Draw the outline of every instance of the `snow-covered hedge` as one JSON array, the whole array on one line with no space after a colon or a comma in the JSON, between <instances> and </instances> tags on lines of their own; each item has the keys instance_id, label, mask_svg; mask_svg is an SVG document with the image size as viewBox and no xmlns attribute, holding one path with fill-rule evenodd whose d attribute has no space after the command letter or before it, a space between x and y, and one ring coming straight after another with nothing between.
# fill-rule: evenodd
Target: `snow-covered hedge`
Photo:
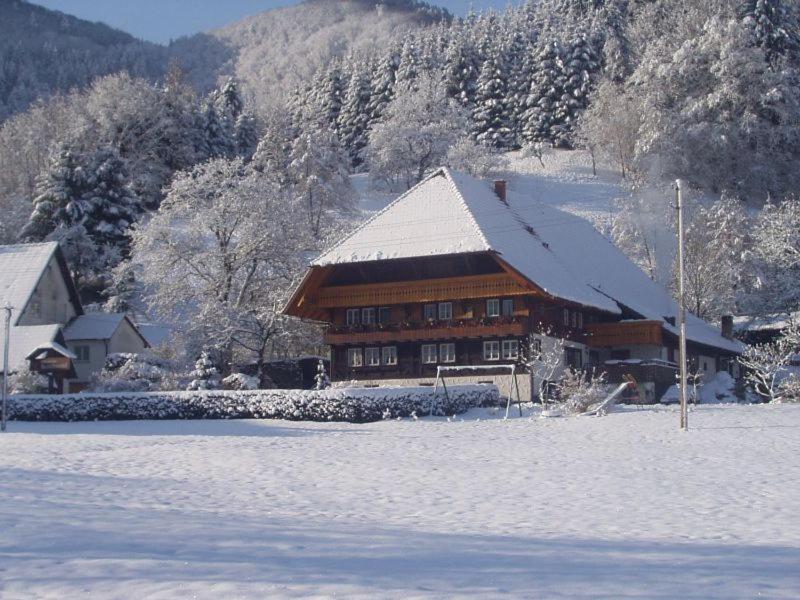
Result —
<instances>
[{"instance_id":1,"label":"snow-covered hedge","mask_svg":"<svg viewBox=\"0 0 800 600\"><path fill-rule=\"evenodd\" d=\"M98 420L271 418L288 420L370 422L388 418L429 415L432 411L436 414L459 414L475 406L496 404L500 399L497 387L489 385L448 386L449 400L440 390L434 399L432 387L349 388L320 390L197 391L175 392L136 392L45 396L11 396L9 403L9 419L23 421L85 421Z\"/></svg>"}]
</instances>

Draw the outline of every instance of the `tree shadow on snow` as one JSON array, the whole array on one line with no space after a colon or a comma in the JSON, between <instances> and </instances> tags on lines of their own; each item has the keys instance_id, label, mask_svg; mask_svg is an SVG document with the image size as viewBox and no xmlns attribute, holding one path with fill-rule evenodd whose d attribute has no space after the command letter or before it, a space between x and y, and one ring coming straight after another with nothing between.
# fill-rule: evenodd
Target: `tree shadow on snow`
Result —
<instances>
[{"instance_id":1,"label":"tree shadow on snow","mask_svg":"<svg viewBox=\"0 0 800 600\"><path fill-rule=\"evenodd\" d=\"M52 497L46 506L45 531L39 536L24 529L36 521L20 525L13 538L0 542L0 563L5 566L8 589L36 591L38 585L50 585L55 579L62 590L124 589L126 582L151 585L158 590L191 588L208 591L231 585L256 597L276 588L307 594L337 590L349 597L354 589L363 594L385 597L474 595L481 598L489 596L594 598L601 597L699 598L800 596L800 548L783 546L712 543L667 543L651 541L507 536L422 531L418 529L377 527L354 519L345 522L332 514L325 518L297 515L296 519L209 513L177 507L166 509L129 509L71 504ZM38 581L36 571L27 572L26 560L39 565L43 579ZM0 507L0 526L11 516ZM89 574L80 567L88 561L95 566Z\"/></svg>"}]
</instances>

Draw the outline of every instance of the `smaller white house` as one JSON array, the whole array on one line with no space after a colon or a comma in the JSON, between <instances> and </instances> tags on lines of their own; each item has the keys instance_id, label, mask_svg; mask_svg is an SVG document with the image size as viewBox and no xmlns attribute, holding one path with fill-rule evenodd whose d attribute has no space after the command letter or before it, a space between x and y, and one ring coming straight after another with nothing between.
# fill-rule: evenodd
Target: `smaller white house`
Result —
<instances>
[{"instance_id":1,"label":"smaller white house","mask_svg":"<svg viewBox=\"0 0 800 600\"><path fill-rule=\"evenodd\" d=\"M69 349L75 355L74 364L76 378L67 380L68 392L72 393L82 391L90 381L93 375L102 369L109 354L120 353L139 353L150 346L131 320L124 314L89 313L75 317L64 329L64 337Z\"/></svg>"},{"instance_id":2,"label":"smaller white house","mask_svg":"<svg viewBox=\"0 0 800 600\"><path fill-rule=\"evenodd\" d=\"M48 375L51 392L78 391L90 380L92 374L102 369L108 354L117 352L138 353L149 345L142 335L125 315L85 314L63 253L56 241L37 244L21 244L0 246L0 309L8 305L12 308L9 332L9 355L7 359L10 374L26 363L33 371ZM5 320L0 310L0 341L5 338ZM0 342L0 374L5 360L4 347Z\"/></svg>"}]
</instances>

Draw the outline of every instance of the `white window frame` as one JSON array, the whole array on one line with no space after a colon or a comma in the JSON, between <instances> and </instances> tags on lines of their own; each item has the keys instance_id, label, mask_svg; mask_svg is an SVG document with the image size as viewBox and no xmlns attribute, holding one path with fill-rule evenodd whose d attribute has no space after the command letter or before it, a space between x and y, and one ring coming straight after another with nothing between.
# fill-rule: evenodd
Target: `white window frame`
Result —
<instances>
[{"instance_id":1,"label":"white window frame","mask_svg":"<svg viewBox=\"0 0 800 600\"><path fill-rule=\"evenodd\" d=\"M483 341L483 359L487 361L496 361L500 360L500 342L497 340L492 340L488 341Z\"/></svg>"},{"instance_id":2,"label":"white window frame","mask_svg":"<svg viewBox=\"0 0 800 600\"><path fill-rule=\"evenodd\" d=\"M565 327L569 327L570 323L570 313L569 309L565 308L563 310L563 323Z\"/></svg>"},{"instance_id":3,"label":"white window frame","mask_svg":"<svg viewBox=\"0 0 800 600\"><path fill-rule=\"evenodd\" d=\"M360 317L361 311L357 308L351 308L347 309L346 316L346 323L348 326L352 326L360 324Z\"/></svg>"},{"instance_id":4,"label":"white window frame","mask_svg":"<svg viewBox=\"0 0 800 600\"><path fill-rule=\"evenodd\" d=\"M514 300L510 298L502 299L501 306L501 315L503 316L512 317L514 314Z\"/></svg>"},{"instance_id":5,"label":"white window frame","mask_svg":"<svg viewBox=\"0 0 800 600\"><path fill-rule=\"evenodd\" d=\"M366 347L365 349L364 360L365 366L373 367L380 366L381 362L381 356L379 347Z\"/></svg>"},{"instance_id":6,"label":"white window frame","mask_svg":"<svg viewBox=\"0 0 800 600\"><path fill-rule=\"evenodd\" d=\"M499 317L501 313L501 307L499 298L486 299L486 311L487 317L493 318L494 317Z\"/></svg>"},{"instance_id":7,"label":"white window frame","mask_svg":"<svg viewBox=\"0 0 800 600\"><path fill-rule=\"evenodd\" d=\"M373 307L362 308L361 315L361 323L364 325L374 325L376 322L376 309Z\"/></svg>"},{"instance_id":8,"label":"white window frame","mask_svg":"<svg viewBox=\"0 0 800 600\"><path fill-rule=\"evenodd\" d=\"M354 368L358 368L363 366L363 352L362 348L358 347L359 348L347 348L347 362L349 367Z\"/></svg>"},{"instance_id":9,"label":"white window frame","mask_svg":"<svg viewBox=\"0 0 800 600\"><path fill-rule=\"evenodd\" d=\"M440 362L445 363L456 363L456 358L455 343L443 343L439 345L439 356Z\"/></svg>"},{"instance_id":10,"label":"white window frame","mask_svg":"<svg viewBox=\"0 0 800 600\"><path fill-rule=\"evenodd\" d=\"M75 345L74 348L74 352L76 355L75 363L87 363L91 361L91 351L89 345Z\"/></svg>"},{"instance_id":11,"label":"white window frame","mask_svg":"<svg viewBox=\"0 0 800 600\"><path fill-rule=\"evenodd\" d=\"M453 302L439 302L438 305L438 319L443 321L447 321L452 320L453 314Z\"/></svg>"},{"instance_id":12,"label":"white window frame","mask_svg":"<svg viewBox=\"0 0 800 600\"><path fill-rule=\"evenodd\" d=\"M438 349L436 344L423 344L421 348L421 359L423 364L436 364L438 361L438 355L437 353Z\"/></svg>"},{"instance_id":13,"label":"white window frame","mask_svg":"<svg viewBox=\"0 0 800 600\"><path fill-rule=\"evenodd\" d=\"M434 303L427 303L423 305L423 320L436 320L437 312L437 305ZM430 308L433 316L428 316L428 311Z\"/></svg>"},{"instance_id":14,"label":"white window frame","mask_svg":"<svg viewBox=\"0 0 800 600\"><path fill-rule=\"evenodd\" d=\"M377 310L377 322L380 324L387 324L391 322L391 307L387 307L383 306L385 307L379 307ZM382 322L380 318L381 312L381 311L385 311L388 315L386 322Z\"/></svg>"},{"instance_id":15,"label":"white window frame","mask_svg":"<svg viewBox=\"0 0 800 600\"><path fill-rule=\"evenodd\" d=\"M381 352L382 364L386 366L393 366L398 364L397 346L386 346L381 348Z\"/></svg>"},{"instance_id":16,"label":"white window frame","mask_svg":"<svg viewBox=\"0 0 800 600\"><path fill-rule=\"evenodd\" d=\"M501 355L504 360L515 360L519 358L519 340L503 340L502 342Z\"/></svg>"}]
</instances>

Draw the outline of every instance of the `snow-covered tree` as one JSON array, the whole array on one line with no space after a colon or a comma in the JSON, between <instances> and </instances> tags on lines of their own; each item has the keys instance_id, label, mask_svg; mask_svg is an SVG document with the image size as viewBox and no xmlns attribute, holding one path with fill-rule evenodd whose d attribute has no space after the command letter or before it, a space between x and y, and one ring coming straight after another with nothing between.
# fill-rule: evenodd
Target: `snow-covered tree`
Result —
<instances>
[{"instance_id":1,"label":"snow-covered tree","mask_svg":"<svg viewBox=\"0 0 800 600\"><path fill-rule=\"evenodd\" d=\"M308 229L315 239L319 239L332 218L337 214L349 212L352 207L353 192L349 181L349 157L341 145L337 136L333 130L321 123L315 127L310 126L295 139L291 148L288 167L290 192L307 219Z\"/></svg>"},{"instance_id":2,"label":"snow-covered tree","mask_svg":"<svg viewBox=\"0 0 800 600\"><path fill-rule=\"evenodd\" d=\"M212 358L211 353L207 350L203 350L197 360L194 369L189 375L192 379L188 385L187 390L211 390L220 389L221 385L220 376L220 372Z\"/></svg>"},{"instance_id":3,"label":"snow-covered tree","mask_svg":"<svg viewBox=\"0 0 800 600\"><path fill-rule=\"evenodd\" d=\"M444 159L444 164L454 170L464 172L478 178L485 178L502 171L506 164L502 155L495 150L477 142L470 136L466 136L453 144L448 151Z\"/></svg>"},{"instance_id":4,"label":"snow-covered tree","mask_svg":"<svg viewBox=\"0 0 800 600\"><path fill-rule=\"evenodd\" d=\"M476 86L475 99L475 106L472 113L472 132L476 139L485 145L497 148L507 148L512 145L513 133L510 126L509 113L507 102L508 91L507 86L509 76L505 62L505 58L501 48L495 46L481 67Z\"/></svg>"},{"instance_id":5,"label":"snow-covered tree","mask_svg":"<svg viewBox=\"0 0 800 600\"><path fill-rule=\"evenodd\" d=\"M574 35L564 50L563 67L563 88L555 110L555 119L558 124L558 128L555 132L554 140L556 144L570 146L572 142L572 133L577 120L583 110L588 106L590 94L601 68L601 61L594 46L587 33L580 28Z\"/></svg>"},{"instance_id":6,"label":"snow-covered tree","mask_svg":"<svg viewBox=\"0 0 800 600\"><path fill-rule=\"evenodd\" d=\"M422 76L417 81L416 89L408 89L401 91L386 111L385 119L372 129L366 154L371 178L385 183L391 187L408 189L421 180L429 170L441 164L451 146L466 134L467 118L465 113L456 102L448 98L445 86L440 82L428 76Z\"/></svg>"},{"instance_id":7,"label":"snow-covered tree","mask_svg":"<svg viewBox=\"0 0 800 600\"><path fill-rule=\"evenodd\" d=\"M455 24L456 29L451 37L445 56L444 77L448 95L464 107L469 107L474 103L476 83L478 75L477 58L474 48L459 24Z\"/></svg>"},{"instance_id":8,"label":"snow-covered tree","mask_svg":"<svg viewBox=\"0 0 800 600\"><path fill-rule=\"evenodd\" d=\"M770 402L780 402L787 396L787 392L796 393L796 381L790 376L790 372L787 368L795 358L800 348L800 325L793 320L787 328L775 341L753 346L747 346L739 361L745 371L745 379L752 388L753 392Z\"/></svg>"},{"instance_id":9,"label":"snow-covered tree","mask_svg":"<svg viewBox=\"0 0 800 600\"><path fill-rule=\"evenodd\" d=\"M348 150L353 165L357 166L363 161L362 152L368 141L369 114L368 109L372 91L369 63L360 60L354 67L344 98L344 104L340 113L337 127L343 146Z\"/></svg>"},{"instance_id":10,"label":"snow-covered tree","mask_svg":"<svg viewBox=\"0 0 800 600\"><path fill-rule=\"evenodd\" d=\"M331 383L326 370L324 362L322 359L319 359L317 367L317 373L315 377L315 389L320 390L326 389L330 387Z\"/></svg>"},{"instance_id":11,"label":"snow-covered tree","mask_svg":"<svg viewBox=\"0 0 800 600\"><path fill-rule=\"evenodd\" d=\"M37 187L38 193L33 202L33 211L29 221L22 233L25 238L39 242L60 227L68 229L80 226L98 248L109 246L118 250L120 255L127 253L129 227L136 221L141 211L141 206L138 198L131 189L125 164L112 148L102 148L91 154L76 155L65 149L53 161L47 172L41 177Z\"/></svg>"},{"instance_id":12,"label":"snow-covered tree","mask_svg":"<svg viewBox=\"0 0 800 600\"><path fill-rule=\"evenodd\" d=\"M522 134L525 141L529 142L546 141L550 142L554 140L560 125L556 117L556 110L564 92L564 67L562 59L562 51L558 42L552 40L546 42L539 48L534 59L533 75L526 103L527 108L523 116Z\"/></svg>"},{"instance_id":13,"label":"snow-covered tree","mask_svg":"<svg viewBox=\"0 0 800 600\"><path fill-rule=\"evenodd\" d=\"M367 107L370 127L382 118L387 107L394 98L396 85L396 74L400 60L399 49L393 45L388 50L386 54L379 62L374 72L371 82L370 100Z\"/></svg>"},{"instance_id":14,"label":"snow-covered tree","mask_svg":"<svg viewBox=\"0 0 800 600\"><path fill-rule=\"evenodd\" d=\"M742 17L745 25L752 33L757 46L764 48L768 59L771 63L788 52L797 52L800 48L800 32L798 32L798 23L794 15L787 10L786 3L782 0L745 0L742 5Z\"/></svg>"},{"instance_id":15,"label":"snow-covered tree","mask_svg":"<svg viewBox=\"0 0 800 600\"><path fill-rule=\"evenodd\" d=\"M310 239L304 207L261 173L247 170L241 159L209 161L175 177L161 206L148 222L134 230L131 263L144 292L144 299L159 318L175 327L190 340L189 346L205 345L220 348L226 365L238 354L262 363L273 343L283 334L288 318L280 314L287 296L303 269L308 251L315 247Z\"/></svg>"}]
</instances>

